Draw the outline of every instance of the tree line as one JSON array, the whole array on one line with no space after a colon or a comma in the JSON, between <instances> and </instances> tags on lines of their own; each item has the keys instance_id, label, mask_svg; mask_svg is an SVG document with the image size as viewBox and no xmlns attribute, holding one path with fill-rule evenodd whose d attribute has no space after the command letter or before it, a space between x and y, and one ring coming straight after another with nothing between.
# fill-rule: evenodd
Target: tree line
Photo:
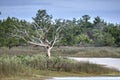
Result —
<instances>
[{"instance_id":1,"label":"tree line","mask_svg":"<svg viewBox=\"0 0 120 80\"><path fill-rule=\"evenodd\" d=\"M53 20L52 17L52 15L50 15L45 11L47 10L38 10L36 17L32 18L33 20L33 22L29 22L25 20L20 20L14 17L9 17L6 19L0 20L0 47L1 47L5 46L10 48L14 46L20 46L27 45L27 44L26 40L42 43L49 45L49 47L54 46L52 45L56 42L60 42L54 45L58 46L120 46L120 24L106 23L108 22L106 22L98 16L94 18L93 22L90 22L90 18L92 18L88 15L84 15L80 18L79 19L73 18L72 20L64 19L57 19ZM34 36L29 36L32 35ZM47 47L48 49L48 46Z\"/></svg>"}]
</instances>

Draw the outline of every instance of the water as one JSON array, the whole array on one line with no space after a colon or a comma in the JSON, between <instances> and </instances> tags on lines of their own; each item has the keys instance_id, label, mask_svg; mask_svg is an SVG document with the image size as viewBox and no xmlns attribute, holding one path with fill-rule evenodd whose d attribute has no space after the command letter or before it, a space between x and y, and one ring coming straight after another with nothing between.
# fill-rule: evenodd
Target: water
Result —
<instances>
[{"instance_id":1,"label":"water","mask_svg":"<svg viewBox=\"0 0 120 80\"><path fill-rule=\"evenodd\" d=\"M72 57L68 57L69 59L73 59L79 61L91 62L92 63L104 65L107 67L115 68L119 70L120 70L120 58L82 58ZM46 79L49 80L120 80L120 77L108 77L105 76L101 77L54 77L51 79Z\"/></svg>"},{"instance_id":2,"label":"water","mask_svg":"<svg viewBox=\"0 0 120 80\"><path fill-rule=\"evenodd\" d=\"M118 69L120 72L120 58L80 58L74 57L70 57L68 58L73 59L79 61L83 61L97 64L105 65L107 67Z\"/></svg>"},{"instance_id":3,"label":"water","mask_svg":"<svg viewBox=\"0 0 120 80\"><path fill-rule=\"evenodd\" d=\"M120 80L120 77L54 77L51 79L46 79L49 80Z\"/></svg>"}]
</instances>

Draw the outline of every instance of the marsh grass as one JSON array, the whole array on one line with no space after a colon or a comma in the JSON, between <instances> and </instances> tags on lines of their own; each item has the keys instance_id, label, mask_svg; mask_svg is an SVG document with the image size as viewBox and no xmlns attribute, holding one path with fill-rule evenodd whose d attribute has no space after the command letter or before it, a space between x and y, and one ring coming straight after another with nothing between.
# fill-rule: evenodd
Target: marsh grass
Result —
<instances>
[{"instance_id":1,"label":"marsh grass","mask_svg":"<svg viewBox=\"0 0 120 80\"><path fill-rule=\"evenodd\" d=\"M120 48L118 47L74 47L63 46L59 47L54 47L51 52L52 54L50 55L55 56L68 56L73 57L71 56L78 57L107 57L111 58L109 57L116 58L120 58ZM46 53L45 49L41 47L27 46L28 47L24 46L25 47L19 46L21 47L14 47L10 49L5 47L0 48L0 55L6 54L9 55L22 55L20 54L27 55L40 54L45 55Z\"/></svg>"},{"instance_id":2,"label":"marsh grass","mask_svg":"<svg viewBox=\"0 0 120 80\"><path fill-rule=\"evenodd\" d=\"M4 55L0 56L0 77L9 76L23 75L27 76L32 75L37 73L38 75L37 71L51 71L64 72L79 73L96 74L107 74L115 72L119 72L117 70L113 69L106 68L96 64L92 64L88 62L84 63L86 62L77 62L73 60L68 59L61 57L53 57L49 59L45 56L40 54L35 54L33 55L14 55L12 56L8 55ZM48 75L47 73L45 76Z\"/></svg>"},{"instance_id":3,"label":"marsh grass","mask_svg":"<svg viewBox=\"0 0 120 80\"><path fill-rule=\"evenodd\" d=\"M79 57L100 57L104 58L102 57L116 58L120 58L120 48L118 47L60 47L57 51L53 51L54 55L53 53L54 56L60 55L58 56L69 56L72 57L70 56Z\"/></svg>"},{"instance_id":4,"label":"marsh grass","mask_svg":"<svg viewBox=\"0 0 120 80\"><path fill-rule=\"evenodd\" d=\"M16 75L23 76L28 76L39 75L47 76L52 75L51 73L52 71L54 75L55 72L58 72L62 74L62 72L69 73L75 73L71 75L78 74L90 74L88 75L95 74L93 75L99 74L97 75L104 74L117 74L115 73L120 74L118 73L120 72L115 69L111 69L104 67L100 65L94 64L92 64L88 62L76 62L76 61L65 58L62 56L72 56L89 57L120 57L120 50L119 48L103 47L96 47L98 48L92 47L58 47L60 48L55 47L52 51L52 56L49 60L45 55L45 50L42 48L37 47L33 47L29 46L31 47L15 47L10 49L5 47L0 48L0 77L13 76L18 76Z\"/></svg>"},{"instance_id":5,"label":"marsh grass","mask_svg":"<svg viewBox=\"0 0 120 80\"><path fill-rule=\"evenodd\" d=\"M9 55L19 55L24 54L22 55L26 54L28 55L35 54L40 54L45 53L45 51L42 47L38 48L40 47L27 46L21 46L17 47L14 47L10 49L6 47L1 47L0 50L0 55L6 54Z\"/></svg>"}]
</instances>

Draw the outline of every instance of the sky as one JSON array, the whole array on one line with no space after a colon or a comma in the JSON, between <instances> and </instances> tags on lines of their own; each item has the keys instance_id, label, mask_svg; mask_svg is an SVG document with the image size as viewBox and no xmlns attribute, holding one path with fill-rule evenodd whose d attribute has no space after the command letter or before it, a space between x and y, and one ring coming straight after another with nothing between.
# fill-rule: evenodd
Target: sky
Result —
<instances>
[{"instance_id":1,"label":"sky","mask_svg":"<svg viewBox=\"0 0 120 80\"><path fill-rule=\"evenodd\" d=\"M107 22L120 24L120 0L0 0L0 11L2 14L0 15L0 19L5 19L9 16L11 17L15 17L19 19L24 19L31 22L32 21L32 17L35 17L36 14L39 9L45 9L49 15L52 15L54 19L62 18L63 19L71 19L75 18L79 19L84 15L89 15L91 17L91 21L97 16L101 17L101 19L103 19Z\"/></svg>"}]
</instances>

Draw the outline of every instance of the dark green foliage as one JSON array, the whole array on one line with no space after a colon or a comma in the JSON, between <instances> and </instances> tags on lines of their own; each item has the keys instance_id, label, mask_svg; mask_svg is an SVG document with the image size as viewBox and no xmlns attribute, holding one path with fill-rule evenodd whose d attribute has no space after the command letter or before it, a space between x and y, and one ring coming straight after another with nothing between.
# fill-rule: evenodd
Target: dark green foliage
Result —
<instances>
[{"instance_id":1,"label":"dark green foliage","mask_svg":"<svg viewBox=\"0 0 120 80\"><path fill-rule=\"evenodd\" d=\"M107 23L103 21L105 20L103 20L98 16L96 17L95 17L93 22L94 26L94 28L102 30L108 25L106 25Z\"/></svg>"},{"instance_id":2,"label":"dark green foliage","mask_svg":"<svg viewBox=\"0 0 120 80\"><path fill-rule=\"evenodd\" d=\"M34 23L36 23L40 26L45 27L49 26L51 23L52 16L47 14L46 10L38 10L38 13L37 13L35 18L32 19L36 22Z\"/></svg>"},{"instance_id":3,"label":"dark green foliage","mask_svg":"<svg viewBox=\"0 0 120 80\"><path fill-rule=\"evenodd\" d=\"M42 37L41 37L41 40L43 40L43 41L45 40L48 39L48 36L50 40L51 35L53 31L52 27L53 27L51 23L52 22L52 16L51 15L48 15L48 13L46 12L46 10L38 10L37 14L37 13L35 18L32 18L34 20L33 26L34 25L33 28L35 29L32 31L32 33L36 33L38 29L38 32L41 34ZM34 36L40 36L35 34ZM42 29L42 30L41 29ZM40 30L41 30L41 31ZM50 32L51 32L51 33Z\"/></svg>"},{"instance_id":4,"label":"dark green foliage","mask_svg":"<svg viewBox=\"0 0 120 80\"><path fill-rule=\"evenodd\" d=\"M10 48L10 47L15 46L19 44L19 40L17 38L13 38L11 35L11 33L12 33L14 29L14 25L16 25L17 20L14 18L12 18L8 17L7 19L2 21L0 25L0 48L2 46L6 46Z\"/></svg>"},{"instance_id":5,"label":"dark green foliage","mask_svg":"<svg viewBox=\"0 0 120 80\"><path fill-rule=\"evenodd\" d=\"M99 31L101 32L97 32L94 34L95 40L95 45L100 46L110 46L114 44L115 40L113 36L109 33L105 32L103 32Z\"/></svg>"},{"instance_id":6,"label":"dark green foliage","mask_svg":"<svg viewBox=\"0 0 120 80\"><path fill-rule=\"evenodd\" d=\"M120 25L118 25L114 26L113 24L109 24L107 28L104 30L112 35L112 37L114 37L116 45L119 46L120 46Z\"/></svg>"},{"instance_id":7,"label":"dark green foliage","mask_svg":"<svg viewBox=\"0 0 120 80\"><path fill-rule=\"evenodd\" d=\"M83 15L82 17L84 22L89 22L87 21L91 18L90 17L89 15Z\"/></svg>"},{"instance_id":8,"label":"dark green foliage","mask_svg":"<svg viewBox=\"0 0 120 80\"><path fill-rule=\"evenodd\" d=\"M88 20L90 20L90 16L88 15L83 15L82 18L78 19L74 18L71 20L60 19L52 20L52 15L50 15L45 11L47 10L38 10L38 14L37 12L36 17L33 18L34 22L35 23L28 23L28 22L24 20L24 21L16 19L17 18L12 18L8 17L8 18L4 20L0 20L0 47L2 46L6 46L11 48L12 46L25 45L25 41L21 39L19 39L15 37L11 37L12 35L10 34L15 34L14 27L15 26L19 29L24 29L29 30L29 32L30 34L36 36L34 37L38 37L37 33L36 28L38 29L42 29L42 32L40 32L43 38L42 38L43 40L47 39L50 40L54 39L54 36L52 36L57 34L55 33L59 33L59 35L56 35L60 37L59 41L60 43L56 45L63 45L67 46L80 45L85 46L86 44L90 44L100 46L110 46L115 45L120 46L120 25L110 24L107 23L102 19L98 16L94 18L93 23ZM58 27L62 28L62 31L56 32L55 31ZM83 34L87 36L87 42L85 38L84 40ZM84 41L84 44L80 44L83 43ZM25 34L24 36L26 36ZM40 27L37 27L38 26Z\"/></svg>"},{"instance_id":9,"label":"dark green foliage","mask_svg":"<svg viewBox=\"0 0 120 80\"><path fill-rule=\"evenodd\" d=\"M62 37L61 43L64 45L72 45L79 44L79 40L77 40L78 35L82 33L81 30L80 26L79 26L77 21L74 17L72 21L70 20L63 20L63 23L61 23L65 26L63 26L64 28L61 34L63 34L63 39Z\"/></svg>"},{"instance_id":10,"label":"dark green foliage","mask_svg":"<svg viewBox=\"0 0 120 80\"><path fill-rule=\"evenodd\" d=\"M35 18L33 18L34 22L32 23L33 27L32 34L30 34L28 35L32 37L33 35L35 39L36 38L38 42L39 43L43 44L44 42L44 44L48 43L50 47L51 46L52 46L55 41L56 44L56 41L57 43L60 37L59 33L61 32L62 27L60 23L59 24L60 20L56 20L54 23L52 20L52 16L47 13L46 10L38 10L38 11Z\"/></svg>"}]
</instances>

